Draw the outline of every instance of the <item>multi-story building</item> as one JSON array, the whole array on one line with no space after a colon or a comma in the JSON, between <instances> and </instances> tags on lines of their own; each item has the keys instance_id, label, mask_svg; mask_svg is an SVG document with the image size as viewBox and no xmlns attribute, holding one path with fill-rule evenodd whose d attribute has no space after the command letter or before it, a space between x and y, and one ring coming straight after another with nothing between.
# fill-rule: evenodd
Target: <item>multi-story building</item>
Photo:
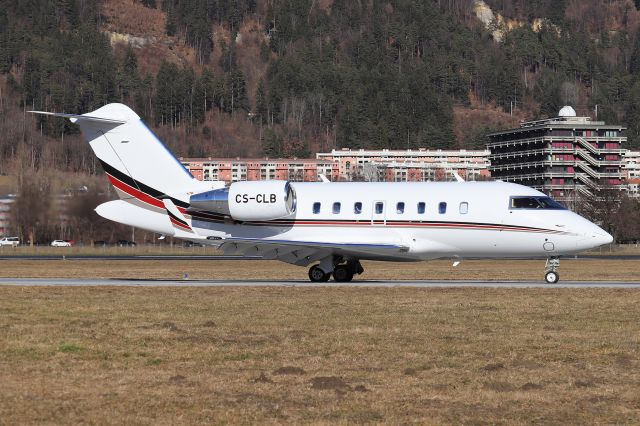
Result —
<instances>
[{"instance_id":1,"label":"multi-story building","mask_svg":"<svg viewBox=\"0 0 640 426\"><path fill-rule=\"evenodd\" d=\"M309 181L318 181L320 174L324 174L329 180L338 180L337 169L333 162L313 159L275 159L265 158L261 159L197 158L180 158L181 163L198 179L207 181L218 180L228 182L250 180L274 180Z\"/></svg>"},{"instance_id":2,"label":"multi-story building","mask_svg":"<svg viewBox=\"0 0 640 426\"><path fill-rule=\"evenodd\" d=\"M321 173L333 181L350 181L355 180L378 181L411 181L452 180L453 176L450 172L456 172L466 180L489 179L489 151L481 150L463 150L453 151L420 149L416 150L358 150L342 149L316 155L316 159L266 159L179 158L185 166L198 180L220 180L228 182L243 180L264 180L271 179L301 181L317 181Z\"/></svg>"},{"instance_id":3,"label":"multi-story building","mask_svg":"<svg viewBox=\"0 0 640 426\"><path fill-rule=\"evenodd\" d=\"M573 108L566 106L561 109L558 117L537 121L523 122L520 127L489 134L490 168L492 178L526 185L542 191L564 201L571 201L580 194L588 196L592 195L596 189L604 185L614 185L626 190L622 167L625 150L622 145L627 141L624 135L625 128L618 125L607 125L602 121L593 121L588 117L577 117Z\"/></svg>"},{"instance_id":4,"label":"multi-story building","mask_svg":"<svg viewBox=\"0 0 640 426\"><path fill-rule=\"evenodd\" d=\"M489 175L489 150L429 150L422 148L415 150L367 150L361 149L355 150L345 149L339 150L333 150L329 153L316 153L316 159L334 162L338 167L338 172L340 180L411 181L450 180L454 177L449 172L455 171L466 180L488 179Z\"/></svg>"},{"instance_id":5,"label":"multi-story building","mask_svg":"<svg viewBox=\"0 0 640 426\"><path fill-rule=\"evenodd\" d=\"M0 236L7 236L10 231L11 210L11 206L15 201L15 195L10 194L6 195L0 196Z\"/></svg>"},{"instance_id":6,"label":"multi-story building","mask_svg":"<svg viewBox=\"0 0 640 426\"><path fill-rule=\"evenodd\" d=\"M627 151L624 156L623 161L623 171L628 189L628 195L635 198L640 198L640 151Z\"/></svg>"}]
</instances>

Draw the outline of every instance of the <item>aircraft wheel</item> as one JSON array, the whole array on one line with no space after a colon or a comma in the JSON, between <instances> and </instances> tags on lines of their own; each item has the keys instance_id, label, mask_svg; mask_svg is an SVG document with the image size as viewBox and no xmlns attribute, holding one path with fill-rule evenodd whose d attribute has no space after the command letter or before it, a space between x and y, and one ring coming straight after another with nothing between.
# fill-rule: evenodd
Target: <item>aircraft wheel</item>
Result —
<instances>
[{"instance_id":1,"label":"aircraft wheel","mask_svg":"<svg viewBox=\"0 0 640 426\"><path fill-rule=\"evenodd\" d=\"M559 280L559 273L555 271L548 271L545 275L545 281L550 284L554 284L558 282Z\"/></svg>"},{"instance_id":2,"label":"aircraft wheel","mask_svg":"<svg viewBox=\"0 0 640 426\"><path fill-rule=\"evenodd\" d=\"M348 282L352 280L353 278L353 273L347 265L340 265L335 268L333 272L333 276L336 282Z\"/></svg>"},{"instance_id":3,"label":"aircraft wheel","mask_svg":"<svg viewBox=\"0 0 640 426\"><path fill-rule=\"evenodd\" d=\"M317 265L313 265L309 270L309 274L308 272L309 279L313 282L325 282L329 280L331 274L330 273L326 273Z\"/></svg>"}]
</instances>

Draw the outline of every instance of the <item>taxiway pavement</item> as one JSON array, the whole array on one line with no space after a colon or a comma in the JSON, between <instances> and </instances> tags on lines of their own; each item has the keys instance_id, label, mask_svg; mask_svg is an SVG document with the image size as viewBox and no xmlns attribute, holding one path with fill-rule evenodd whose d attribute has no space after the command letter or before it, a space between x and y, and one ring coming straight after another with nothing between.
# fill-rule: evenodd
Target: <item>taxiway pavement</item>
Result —
<instances>
[{"instance_id":1,"label":"taxiway pavement","mask_svg":"<svg viewBox=\"0 0 640 426\"><path fill-rule=\"evenodd\" d=\"M453 280L449 281L433 280L360 280L347 283L338 283L331 281L324 283L313 283L301 280L280 281L276 280L158 280L148 279L62 279L40 278L0 278L0 286L96 286L169 287L319 287L339 287L386 288L402 287L421 288L569 288L573 289L596 288L640 289L640 281L562 281L556 284L547 284L542 281L507 281Z\"/></svg>"}]
</instances>

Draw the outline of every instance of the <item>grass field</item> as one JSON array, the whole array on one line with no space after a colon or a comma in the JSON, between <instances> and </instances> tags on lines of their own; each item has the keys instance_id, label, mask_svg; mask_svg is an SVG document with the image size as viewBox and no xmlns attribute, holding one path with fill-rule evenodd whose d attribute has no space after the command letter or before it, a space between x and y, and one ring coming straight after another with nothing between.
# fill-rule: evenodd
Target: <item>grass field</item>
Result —
<instances>
[{"instance_id":1,"label":"grass field","mask_svg":"<svg viewBox=\"0 0 640 426\"><path fill-rule=\"evenodd\" d=\"M124 260L106 259L60 260L33 260L11 259L0 260L0 277L84 278L181 279L187 274L190 280L205 279L246 280L307 280L307 268L294 266L276 261L248 260L197 260L183 259L161 260ZM365 273L355 279L373 280L380 279L430 279L447 280L451 279L498 280L543 280L544 260L477 260L463 262L455 268L450 261L441 261L410 263L363 262ZM561 280L611 280L640 281L640 260L594 259L562 259L560 270Z\"/></svg>"},{"instance_id":2,"label":"grass field","mask_svg":"<svg viewBox=\"0 0 640 426\"><path fill-rule=\"evenodd\" d=\"M633 290L586 289L582 290L271 288L48 288L0 287L0 424L49 423L130 424L257 423L467 423L638 424L640 420L640 293Z\"/></svg>"}]
</instances>

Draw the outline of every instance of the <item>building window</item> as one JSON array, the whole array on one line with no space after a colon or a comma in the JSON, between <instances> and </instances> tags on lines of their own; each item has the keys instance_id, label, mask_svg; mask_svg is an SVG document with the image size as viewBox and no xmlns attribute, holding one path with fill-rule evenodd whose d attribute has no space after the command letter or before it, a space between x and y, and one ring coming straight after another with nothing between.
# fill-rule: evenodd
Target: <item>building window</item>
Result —
<instances>
[{"instance_id":1,"label":"building window","mask_svg":"<svg viewBox=\"0 0 640 426\"><path fill-rule=\"evenodd\" d=\"M339 214L340 212L341 207L341 203L339 202L335 202L334 201L332 210L333 214Z\"/></svg>"},{"instance_id":2,"label":"building window","mask_svg":"<svg viewBox=\"0 0 640 426\"><path fill-rule=\"evenodd\" d=\"M440 214L444 214L446 213L447 203L445 202L440 202L439 205L438 210Z\"/></svg>"},{"instance_id":3,"label":"building window","mask_svg":"<svg viewBox=\"0 0 640 426\"><path fill-rule=\"evenodd\" d=\"M362 202L355 202L354 205L354 213L357 214L361 214L362 212Z\"/></svg>"},{"instance_id":4,"label":"building window","mask_svg":"<svg viewBox=\"0 0 640 426\"><path fill-rule=\"evenodd\" d=\"M405 207L405 203L403 202L398 202L397 205L396 210L397 214L403 214L404 212Z\"/></svg>"},{"instance_id":5,"label":"building window","mask_svg":"<svg viewBox=\"0 0 640 426\"><path fill-rule=\"evenodd\" d=\"M383 202L376 202L375 207L375 213L378 214L382 214L384 210L384 206Z\"/></svg>"},{"instance_id":6,"label":"building window","mask_svg":"<svg viewBox=\"0 0 640 426\"><path fill-rule=\"evenodd\" d=\"M460 214L467 214L468 212L468 202L461 202L459 206L459 210Z\"/></svg>"},{"instance_id":7,"label":"building window","mask_svg":"<svg viewBox=\"0 0 640 426\"><path fill-rule=\"evenodd\" d=\"M426 209L426 207L425 202L419 202L417 206L417 210L418 214L424 214Z\"/></svg>"},{"instance_id":8,"label":"building window","mask_svg":"<svg viewBox=\"0 0 640 426\"><path fill-rule=\"evenodd\" d=\"M313 205L313 214L319 214L320 212L321 207L321 203L319 202L315 202Z\"/></svg>"}]
</instances>

